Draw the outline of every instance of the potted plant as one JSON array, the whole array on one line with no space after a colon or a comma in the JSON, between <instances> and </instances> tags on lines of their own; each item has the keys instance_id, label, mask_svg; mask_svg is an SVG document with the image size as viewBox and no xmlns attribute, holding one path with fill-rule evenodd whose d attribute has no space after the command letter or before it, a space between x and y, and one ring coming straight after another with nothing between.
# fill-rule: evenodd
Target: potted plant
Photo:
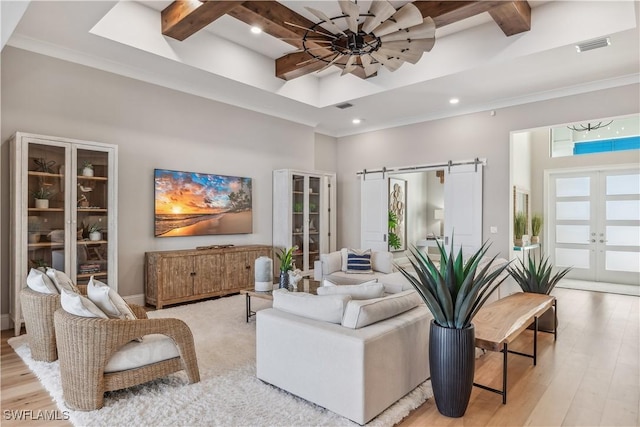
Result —
<instances>
[{"instance_id":1,"label":"potted plant","mask_svg":"<svg viewBox=\"0 0 640 427\"><path fill-rule=\"evenodd\" d=\"M539 262L529 254L527 263L518 257L519 265L509 266L508 271L524 292L536 293L549 295L558 283L571 269L571 267L565 268L553 274L553 266L549 260L542 255ZM552 306L548 311L543 314L539 319L539 329L547 331L554 331L557 325L557 319Z\"/></svg>"},{"instance_id":2,"label":"potted plant","mask_svg":"<svg viewBox=\"0 0 640 427\"><path fill-rule=\"evenodd\" d=\"M279 253L277 255L280 265L279 288L283 288L288 289L289 285L289 276L288 272L294 268L293 254L298 248L298 246L294 246L288 249L278 249Z\"/></svg>"},{"instance_id":3,"label":"potted plant","mask_svg":"<svg viewBox=\"0 0 640 427\"><path fill-rule=\"evenodd\" d=\"M543 223L543 219L541 215L535 212L532 216L531 223L532 233L531 242L535 244L539 243L539 239L541 228Z\"/></svg>"},{"instance_id":4,"label":"potted plant","mask_svg":"<svg viewBox=\"0 0 640 427\"><path fill-rule=\"evenodd\" d=\"M32 192L32 196L34 197L35 201L35 208L40 209L49 209L49 200L53 195L53 193L44 187L40 187L39 189Z\"/></svg>"},{"instance_id":5,"label":"potted plant","mask_svg":"<svg viewBox=\"0 0 640 427\"><path fill-rule=\"evenodd\" d=\"M83 175L81 176L93 177L94 175L94 168L92 164L88 161L85 161L83 165L81 174Z\"/></svg>"},{"instance_id":6,"label":"potted plant","mask_svg":"<svg viewBox=\"0 0 640 427\"><path fill-rule=\"evenodd\" d=\"M415 276L399 265L401 272L417 291L433 315L430 328L429 345L429 358L432 386L437 408L441 414L451 417L461 417L466 410L472 389L475 365L475 332L472 319L491 294L509 275L502 275L509 263L491 268L497 256L493 257L482 269L477 268L488 249L488 242L484 243L480 249L464 261L461 248L454 257L453 238L449 255L442 244L437 242L441 258L439 267L426 255L413 246L410 251L413 256L409 258L417 276Z\"/></svg>"},{"instance_id":7,"label":"potted plant","mask_svg":"<svg viewBox=\"0 0 640 427\"><path fill-rule=\"evenodd\" d=\"M94 224L90 224L87 228L87 232L89 235L89 240L92 241L97 241L102 240L102 237L101 228L98 223L92 223Z\"/></svg>"},{"instance_id":8,"label":"potted plant","mask_svg":"<svg viewBox=\"0 0 640 427\"><path fill-rule=\"evenodd\" d=\"M526 223L527 221L525 213L520 211L516 213L514 220L514 244L517 246L523 246L523 242L522 237L526 232Z\"/></svg>"}]
</instances>

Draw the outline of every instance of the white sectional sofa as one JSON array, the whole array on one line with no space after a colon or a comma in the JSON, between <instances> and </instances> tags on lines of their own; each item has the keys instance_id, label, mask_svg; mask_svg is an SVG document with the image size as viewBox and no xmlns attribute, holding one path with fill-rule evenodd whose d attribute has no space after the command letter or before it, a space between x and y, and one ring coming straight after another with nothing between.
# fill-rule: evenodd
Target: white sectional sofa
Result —
<instances>
[{"instance_id":1,"label":"white sectional sofa","mask_svg":"<svg viewBox=\"0 0 640 427\"><path fill-rule=\"evenodd\" d=\"M259 311L257 315L257 377L262 380L361 424L365 424L429 378L428 344L431 315L414 290L408 290L382 297L364 300L353 300L350 295L331 294L322 296L282 291L275 291L273 308Z\"/></svg>"},{"instance_id":2,"label":"white sectional sofa","mask_svg":"<svg viewBox=\"0 0 640 427\"><path fill-rule=\"evenodd\" d=\"M314 280L321 281L327 279L332 281L337 284L351 284L355 283L383 277L388 274L392 273L396 270L393 264L393 253L371 251L371 266L373 271L370 273L349 273L347 269L347 257L348 249L343 248L339 251L335 251L327 254L321 254L320 259L314 263Z\"/></svg>"}]
</instances>

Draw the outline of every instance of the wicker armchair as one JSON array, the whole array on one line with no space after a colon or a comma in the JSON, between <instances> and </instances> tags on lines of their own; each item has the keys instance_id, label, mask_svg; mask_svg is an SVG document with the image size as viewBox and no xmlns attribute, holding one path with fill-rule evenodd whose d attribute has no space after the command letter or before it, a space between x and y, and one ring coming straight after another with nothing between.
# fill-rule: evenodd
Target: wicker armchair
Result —
<instances>
[{"instance_id":1,"label":"wicker armchair","mask_svg":"<svg viewBox=\"0 0 640 427\"><path fill-rule=\"evenodd\" d=\"M64 399L68 407L75 410L93 410L103 407L104 392L131 387L185 369L190 383L200 382L200 378L192 334L188 326L180 320L168 318L148 319L143 308L135 305L130 306L139 319L135 320L101 319L80 317L68 313L61 309L55 312L54 317ZM104 369L111 356L123 345L138 337L149 334L163 334L168 336L176 343L180 356L167 360L124 371L105 373Z\"/></svg>"},{"instance_id":2,"label":"wicker armchair","mask_svg":"<svg viewBox=\"0 0 640 427\"><path fill-rule=\"evenodd\" d=\"M33 359L39 361L51 362L57 360L56 338L54 328L54 314L56 310L61 308L60 294L47 294L34 291L29 288L23 288L20 293L20 299L24 321L27 333L27 338Z\"/></svg>"}]
</instances>

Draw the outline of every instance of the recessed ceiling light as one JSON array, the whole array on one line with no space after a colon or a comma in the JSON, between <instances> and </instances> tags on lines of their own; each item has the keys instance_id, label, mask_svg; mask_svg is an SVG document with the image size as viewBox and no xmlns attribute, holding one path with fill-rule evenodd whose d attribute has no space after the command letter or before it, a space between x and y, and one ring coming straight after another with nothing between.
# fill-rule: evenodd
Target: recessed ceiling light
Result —
<instances>
[{"instance_id":1,"label":"recessed ceiling light","mask_svg":"<svg viewBox=\"0 0 640 427\"><path fill-rule=\"evenodd\" d=\"M451 98L449 101L450 104L454 104L454 105L459 103L459 99L457 98Z\"/></svg>"},{"instance_id":2,"label":"recessed ceiling light","mask_svg":"<svg viewBox=\"0 0 640 427\"><path fill-rule=\"evenodd\" d=\"M260 34L262 31L262 29L258 27L254 26L251 27L251 32L254 34Z\"/></svg>"},{"instance_id":3,"label":"recessed ceiling light","mask_svg":"<svg viewBox=\"0 0 640 427\"><path fill-rule=\"evenodd\" d=\"M362 120L358 118L354 118L352 121L353 124L359 124L363 121Z\"/></svg>"}]
</instances>

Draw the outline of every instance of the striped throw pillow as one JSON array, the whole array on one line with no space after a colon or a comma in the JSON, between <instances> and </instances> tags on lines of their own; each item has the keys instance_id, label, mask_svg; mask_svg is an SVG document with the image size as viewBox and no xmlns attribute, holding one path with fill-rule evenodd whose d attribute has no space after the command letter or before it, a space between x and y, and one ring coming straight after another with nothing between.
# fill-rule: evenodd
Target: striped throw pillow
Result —
<instances>
[{"instance_id":1,"label":"striped throw pillow","mask_svg":"<svg viewBox=\"0 0 640 427\"><path fill-rule=\"evenodd\" d=\"M373 271L371 265L371 249L361 250L349 249L347 256L347 273L372 273Z\"/></svg>"}]
</instances>

